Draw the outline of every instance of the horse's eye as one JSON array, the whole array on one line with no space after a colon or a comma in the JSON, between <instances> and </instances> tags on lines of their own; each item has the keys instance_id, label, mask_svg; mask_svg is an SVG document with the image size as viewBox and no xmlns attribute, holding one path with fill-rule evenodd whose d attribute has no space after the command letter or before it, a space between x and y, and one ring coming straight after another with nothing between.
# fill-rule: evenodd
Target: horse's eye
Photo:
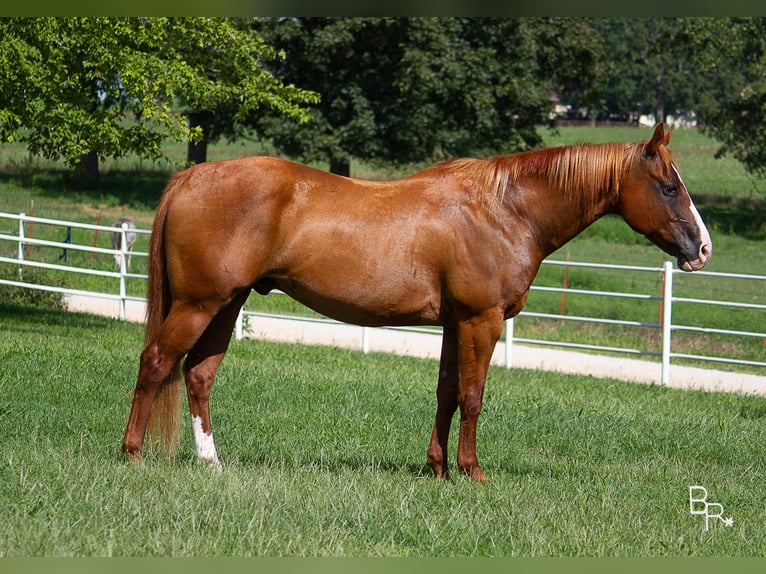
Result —
<instances>
[{"instance_id":1,"label":"horse's eye","mask_svg":"<svg viewBox=\"0 0 766 574\"><path fill-rule=\"evenodd\" d=\"M663 185L662 189L664 194L671 197L675 197L677 195L678 191L678 186L674 183L670 183Z\"/></svg>"}]
</instances>

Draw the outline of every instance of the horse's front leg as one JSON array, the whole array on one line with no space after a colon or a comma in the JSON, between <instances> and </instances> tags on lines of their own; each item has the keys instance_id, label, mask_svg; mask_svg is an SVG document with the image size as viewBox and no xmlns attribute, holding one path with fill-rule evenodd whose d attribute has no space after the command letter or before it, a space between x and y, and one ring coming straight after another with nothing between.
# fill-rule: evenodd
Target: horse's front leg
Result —
<instances>
[{"instance_id":1,"label":"horse's front leg","mask_svg":"<svg viewBox=\"0 0 766 574\"><path fill-rule=\"evenodd\" d=\"M453 327L444 327L437 392L437 410L432 434L427 453L427 463L432 469L437 478L449 478L447 449L451 421L457 407L458 366L457 362L457 341L456 332Z\"/></svg>"},{"instance_id":2,"label":"horse's front leg","mask_svg":"<svg viewBox=\"0 0 766 574\"><path fill-rule=\"evenodd\" d=\"M457 460L459 468L474 480L486 483L486 477L480 467L476 451L476 431L478 418L481 411L486 378L494 348L503 330L503 319L502 312L492 312L458 323L457 331L459 378L457 389L457 401L460 411L460 422Z\"/></svg>"}]
</instances>

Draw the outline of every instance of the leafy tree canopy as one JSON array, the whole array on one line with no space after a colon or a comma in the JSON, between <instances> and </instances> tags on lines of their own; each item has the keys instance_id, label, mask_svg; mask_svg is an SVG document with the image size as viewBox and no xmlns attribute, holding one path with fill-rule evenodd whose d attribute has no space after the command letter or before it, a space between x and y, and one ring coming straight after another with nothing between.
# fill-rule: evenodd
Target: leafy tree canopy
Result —
<instances>
[{"instance_id":1,"label":"leafy tree canopy","mask_svg":"<svg viewBox=\"0 0 766 574\"><path fill-rule=\"evenodd\" d=\"M243 137L253 126L285 153L300 160L329 162L333 172L348 173L351 159L400 164L443 159L451 156L507 153L540 144L537 126L551 123L552 96L595 115L653 113L659 118L693 111L704 129L722 143L721 153L733 155L752 172L766 175L766 20L757 18L7 18L0 20L0 139L25 141L31 153L64 160L71 166L97 172L98 159L133 154L148 158L163 158L162 145L168 138L189 142L189 162L205 161L206 142Z\"/></svg>"},{"instance_id":2,"label":"leafy tree canopy","mask_svg":"<svg viewBox=\"0 0 766 574\"><path fill-rule=\"evenodd\" d=\"M309 161L329 161L332 171L346 175L352 158L402 163L459 155L507 153L540 144L540 138L535 126L549 121L552 91L564 91L585 99L593 96L588 86L597 85L603 69L597 60L598 38L576 20L477 18L288 18L259 20L256 30L287 55L275 72L280 78L323 94L320 102L311 107L312 122L301 125L283 118L268 117L259 121L259 128L271 136L278 147L290 155Z\"/></svg>"},{"instance_id":3,"label":"leafy tree canopy","mask_svg":"<svg viewBox=\"0 0 766 574\"><path fill-rule=\"evenodd\" d=\"M699 42L704 43L708 49L701 54L697 63L699 71L708 77L715 89L707 90L699 103L705 122L704 129L723 144L718 155L729 154L736 158L753 174L766 176L766 18L733 18L728 19L705 19L695 22L695 32Z\"/></svg>"},{"instance_id":4,"label":"leafy tree canopy","mask_svg":"<svg viewBox=\"0 0 766 574\"><path fill-rule=\"evenodd\" d=\"M227 117L215 135L231 130L255 110L264 107L303 121L307 115L299 104L318 101L316 95L282 83L263 68L263 62L278 59L278 54L257 35L227 18L9 18L0 20L0 135L5 141L24 140L32 154L64 159L69 166L97 171L97 159L134 154L148 158L163 158L162 144L168 137L181 141L201 139L205 134L199 125L190 125L185 114L202 111Z\"/></svg>"}]
</instances>

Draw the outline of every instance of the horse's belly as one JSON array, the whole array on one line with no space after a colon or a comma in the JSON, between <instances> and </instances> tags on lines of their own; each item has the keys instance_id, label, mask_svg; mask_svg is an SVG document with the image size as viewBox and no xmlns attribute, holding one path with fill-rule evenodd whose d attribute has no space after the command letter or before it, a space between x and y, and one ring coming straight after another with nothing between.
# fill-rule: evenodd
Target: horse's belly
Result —
<instances>
[{"instance_id":1,"label":"horse's belly","mask_svg":"<svg viewBox=\"0 0 766 574\"><path fill-rule=\"evenodd\" d=\"M295 277L289 280L275 281L275 286L296 300L319 313L342 322L370 326L429 325L439 324L439 309L432 289L404 281L397 286L392 278L385 282L377 281L361 284L358 279L351 281L344 281L341 277L329 281L324 278L316 278L312 281Z\"/></svg>"}]
</instances>

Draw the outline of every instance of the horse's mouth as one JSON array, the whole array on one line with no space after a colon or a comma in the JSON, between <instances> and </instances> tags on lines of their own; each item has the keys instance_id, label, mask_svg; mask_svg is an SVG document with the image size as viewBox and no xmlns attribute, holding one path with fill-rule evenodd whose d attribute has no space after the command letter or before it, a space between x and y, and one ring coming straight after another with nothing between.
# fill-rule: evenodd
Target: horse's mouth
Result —
<instances>
[{"instance_id":1,"label":"horse's mouth","mask_svg":"<svg viewBox=\"0 0 766 574\"><path fill-rule=\"evenodd\" d=\"M688 250L681 249L677 255L677 262L679 268L686 272L690 272L697 271L703 268L712 255L712 243L706 231L702 242L696 250ZM690 256L691 253L695 254Z\"/></svg>"},{"instance_id":2,"label":"horse's mouth","mask_svg":"<svg viewBox=\"0 0 766 574\"><path fill-rule=\"evenodd\" d=\"M707 260L698 259L691 261L686 258L680 255L677 260L678 266L680 269L686 272L690 272L697 271L703 268Z\"/></svg>"}]
</instances>

